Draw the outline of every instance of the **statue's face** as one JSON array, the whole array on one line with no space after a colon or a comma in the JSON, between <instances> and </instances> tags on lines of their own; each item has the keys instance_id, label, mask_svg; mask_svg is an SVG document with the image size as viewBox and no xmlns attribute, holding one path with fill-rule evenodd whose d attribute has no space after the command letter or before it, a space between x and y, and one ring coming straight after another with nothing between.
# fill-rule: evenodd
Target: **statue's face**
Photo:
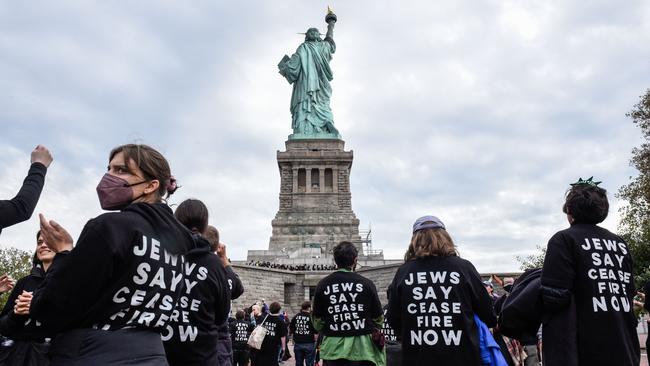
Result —
<instances>
[{"instance_id":1,"label":"statue's face","mask_svg":"<svg viewBox=\"0 0 650 366\"><path fill-rule=\"evenodd\" d=\"M320 40L320 33L318 29L314 28L311 28L307 30L305 39L308 41L313 41Z\"/></svg>"}]
</instances>

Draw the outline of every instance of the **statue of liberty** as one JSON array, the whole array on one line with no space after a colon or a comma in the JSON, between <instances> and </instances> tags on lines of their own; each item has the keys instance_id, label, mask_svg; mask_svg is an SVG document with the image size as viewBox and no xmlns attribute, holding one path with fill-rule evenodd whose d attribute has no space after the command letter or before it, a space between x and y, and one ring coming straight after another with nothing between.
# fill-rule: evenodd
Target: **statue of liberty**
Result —
<instances>
[{"instance_id":1,"label":"statue of liberty","mask_svg":"<svg viewBox=\"0 0 650 366\"><path fill-rule=\"evenodd\" d=\"M337 17L329 8L325 19L327 26L327 32L324 39L320 38L320 32L315 28L309 28L305 34L305 40L290 58L286 54L278 65L279 73L284 76L293 87L290 109L291 109L293 134L288 139L340 139L339 131L334 127L333 117L330 105L331 90L330 81L334 78L329 63L336 48L333 38L333 32Z\"/></svg>"}]
</instances>

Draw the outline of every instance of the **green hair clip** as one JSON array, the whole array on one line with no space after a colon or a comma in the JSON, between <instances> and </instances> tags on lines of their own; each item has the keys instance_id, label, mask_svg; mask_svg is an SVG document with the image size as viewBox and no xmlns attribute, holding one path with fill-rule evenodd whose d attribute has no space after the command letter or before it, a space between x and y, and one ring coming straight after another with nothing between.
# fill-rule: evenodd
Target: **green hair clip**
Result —
<instances>
[{"instance_id":1,"label":"green hair clip","mask_svg":"<svg viewBox=\"0 0 650 366\"><path fill-rule=\"evenodd\" d=\"M580 177L577 182L569 184L572 186L583 185L588 185L596 187L601 183L603 182L601 181L593 181L593 176L589 178L584 180Z\"/></svg>"}]
</instances>

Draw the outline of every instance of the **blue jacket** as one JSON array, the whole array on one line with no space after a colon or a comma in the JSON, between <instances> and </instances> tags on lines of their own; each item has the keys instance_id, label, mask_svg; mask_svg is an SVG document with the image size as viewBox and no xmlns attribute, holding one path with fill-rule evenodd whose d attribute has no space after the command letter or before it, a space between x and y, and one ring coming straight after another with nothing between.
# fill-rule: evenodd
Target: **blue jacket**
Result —
<instances>
[{"instance_id":1,"label":"blue jacket","mask_svg":"<svg viewBox=\"0 0 650 366\"><path fill-rule=\"evenodd\" d=\"M473 315L478 328L479 338L479 347L482 365L497 366L509 366L505 360L498 344L497 344L488 327L479 319L477 315Z\"/></svg>"}]
</instances>

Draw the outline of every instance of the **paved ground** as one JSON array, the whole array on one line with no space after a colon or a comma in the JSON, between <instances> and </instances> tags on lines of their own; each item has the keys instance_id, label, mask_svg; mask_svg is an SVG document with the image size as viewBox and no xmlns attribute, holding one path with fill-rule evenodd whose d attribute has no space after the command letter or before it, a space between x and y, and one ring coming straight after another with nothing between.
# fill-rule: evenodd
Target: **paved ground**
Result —
<instances>
[{"instance_id":1,"label":"paved ground","mask_svg":"<svg viewBox=\"0 0 650 366\"><path fill-rule=\"evenodd\" d=\"M641 359L640 366L650 366L645 347L645 342L648 335L647 333L647 329L642 329L640 325L639 332L639 339L641 347ZM280 362L280 365L285 366L291 366L295 365L295 360L292 358L284 362ZM291 354L293 355L293 342L289 342L289 346ZM391 365L386 365L389 366Z\"/></svg>"}]
</instances>

